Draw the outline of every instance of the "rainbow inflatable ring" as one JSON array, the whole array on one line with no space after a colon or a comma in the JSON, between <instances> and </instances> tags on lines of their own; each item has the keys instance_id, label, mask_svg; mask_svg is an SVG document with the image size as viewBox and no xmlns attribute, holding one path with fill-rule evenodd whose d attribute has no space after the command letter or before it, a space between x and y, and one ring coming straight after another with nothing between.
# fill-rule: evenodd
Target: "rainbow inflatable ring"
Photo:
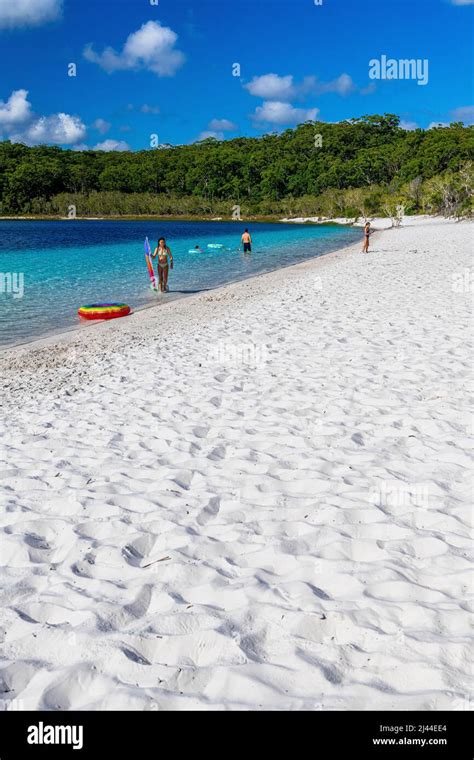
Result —
<instances>
[{"instance_id":1,"label":"rainbow inflatable ring","mask_svg":"<svg viewBox=\"0 0 474 760\"><path fill-rule=\"evenodd\" d=\"M82 319L91 320L109 320L124 317L130 314L131 309L128 305L115 303L105 304L96 304L79 307L78 314Z\"/></svg>"}]
</instances>

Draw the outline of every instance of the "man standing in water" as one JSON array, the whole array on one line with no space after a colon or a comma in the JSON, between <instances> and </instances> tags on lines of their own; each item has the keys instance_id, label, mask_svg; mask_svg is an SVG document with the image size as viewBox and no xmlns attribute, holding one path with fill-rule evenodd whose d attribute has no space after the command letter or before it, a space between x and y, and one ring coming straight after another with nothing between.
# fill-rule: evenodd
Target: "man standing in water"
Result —
<instances>
[{"instance_id":1,"label":"man standing in water","mask_svg":"<svg viewBox=\"0 0 474 760\"><path fill-rule=\"evenodd\" d=\"M244 253L251 253L252 249L252 239L250 234L249 233L248 229L246 229L243 234L242 237L241 241L243 244Z\"/></svg>"},{"instance_id":2,"label":"man standing in water","mask_svg":"<svg viewBox=\"0 0 474 760\"><path fill-rule=\"evenodd\" d=\"M158 246L155 250L153 257L154 258L158 257L158 275L160 291L163 293L168 291L168 282L169 268L173 269L173 257L170 248L168 247L164 238L160 238L158 242Z\"/></svg>"}]
</instances>

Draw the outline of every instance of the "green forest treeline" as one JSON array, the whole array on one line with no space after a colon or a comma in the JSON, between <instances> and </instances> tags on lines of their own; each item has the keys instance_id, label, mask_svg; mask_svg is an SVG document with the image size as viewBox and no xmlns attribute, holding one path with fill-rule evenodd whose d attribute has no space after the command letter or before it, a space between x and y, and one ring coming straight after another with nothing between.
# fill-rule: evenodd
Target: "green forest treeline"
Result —
<instances>
[{"instance_id":1,"label":"green forest treeline","mask_svg":"<svg viewBox=\"0 0 474 760\"><path fill-rule=\"evenodd\" d=\"M48 146L30 147L5 141L0 143L0 215L18 215L67 216L69 207L74 206L78 216L216 216L231 218L240 212L241 217L282 215L348 217L396 214L396 208L403 204L406 213L443 213L447 215L464 216L472 213L474 149L474 128L456 122L447 127L410 131L402 129L397 115L369 116L338 123L308 122L280 134L220 141L210 138L199 143L135 152L72 151Z\"/></svg>"}]
</instances>

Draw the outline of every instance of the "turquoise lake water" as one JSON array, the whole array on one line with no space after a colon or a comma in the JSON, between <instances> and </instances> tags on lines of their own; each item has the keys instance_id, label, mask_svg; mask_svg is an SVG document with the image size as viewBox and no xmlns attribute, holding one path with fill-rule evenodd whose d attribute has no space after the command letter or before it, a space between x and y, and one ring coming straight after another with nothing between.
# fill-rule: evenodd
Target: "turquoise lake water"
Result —
<instances>
[{"instance_id":1,"label":"turquoise lake water","mask_svg":"<svg viewBox=\"0 0 474 760\"><path fill-rule=\"evenodd\" d=\"M322 255L361 239L360 230L333 225L315 226L257 223L249 226L254 242L252 254L243 254L239 249L241 235L246 225L242 223L123 221L66 221L62 222L0 221L0 346L13 345L72 328L80 323L76 310L82 305L103 302L124 302L136 308L205 290ZM147 235L153 250L159 236L165 236L174 256L175 268L170 274L170 294L159 295L152 293L144 253L144 240ZM223 244L223 249L208 249L207 244ZM204 253L188 253L198 244Z\"/></svg>"}]
</instances>

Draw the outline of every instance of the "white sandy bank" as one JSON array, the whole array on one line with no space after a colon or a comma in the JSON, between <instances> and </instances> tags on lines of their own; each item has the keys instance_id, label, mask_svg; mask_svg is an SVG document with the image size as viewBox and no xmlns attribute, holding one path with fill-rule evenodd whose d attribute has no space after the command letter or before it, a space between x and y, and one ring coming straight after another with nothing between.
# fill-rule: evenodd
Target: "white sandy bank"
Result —
<instances>
[{"instance_id":1,"label":"white sandy bank","mask_svg":"<svg viewBox=\"0 0 474 760\"><path fill-rule=\"evenodd\" d=\"M311 262L30 347L2 355L3 426L1 430L3 502L0 514L0 699L24 709L302 709L464 709L470 705L469 632L470 615L469 536L470 507L467 391L470 378L471 224L407 219L405 227L374 236L370 255L361 255L359 246Z\"/></svg>"}]
</instances>

